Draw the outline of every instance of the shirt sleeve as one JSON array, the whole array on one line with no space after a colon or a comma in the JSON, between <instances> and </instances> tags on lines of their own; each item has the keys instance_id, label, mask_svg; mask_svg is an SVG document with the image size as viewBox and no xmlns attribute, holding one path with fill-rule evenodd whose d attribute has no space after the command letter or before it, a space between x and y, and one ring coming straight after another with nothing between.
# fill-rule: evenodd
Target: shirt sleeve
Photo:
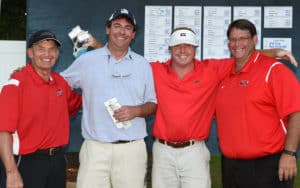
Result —
<instances>
[{"instance_id":1,"label":"shirt sleeve","mask_svg":"<svg viewBox=\"0 0 300 188\"><path fill-rule=\"evenodd\" d=\"M68 83L71 88L80 88L81 83L80 85L81 74L80 74L82 67L83 62L81 62L82 57L81 59L80 57L74 61L67 69L60 73L60 74Z\"/></svg>"},{"instance_id":2,"label":"shirt sleeve","mask_svg":"<svg viewBox=\"0 0 300 188\"><path fill-rule=\"evenodd\" d=\"M66 84L67 95L68 105L68 110L70 115L72 116L76 115L76 114L82 106L82 96L81 94L76 92L73 90Z\"/></svg>"},{"instance_id":3,"label":"shirt sleeve","mask_svg":"<svg viewBox=\"0 0 300 188\"><path fill-rule=\"evenodd\" d=\"M153 76L151 67L149 63L146 63L145 72L146 87L145 88L145 103L148 102L158 103L157 102L156 96L155 92Z\"/></svg>"},{"instance_id":4,"label":"shirt sleeve","mask_svg":"<svg viewBox=\"0 0 300 188\"><path fill-rule=\"evenodd\" d=\"M300 111L300 87L299 82L297 78L292 71L283 64L281 63L277 63L270 67L269 71L269 75L266 76L266 81L270 86L272 91L276 106L278 112L281 118L285 118L286 117L290 114L295 112Z\"/></svg>"},{"instance_id":5,"label":"shirt sleeve","mask_svg":"<svg viewBox=\"0 0 300 188\"><path fill-rule=\"evenodd\" d=\"M20 95L20 90L21 92L19 81L15 79L10 79L3 87L0 94L0 122L1 122L0 126L0 130L3 131L13 132L16 130L18 121L19 120L20 108L19 104L21 102L19 97Z\"/></svg>"},{"instance_id":6,"label":"shirt sleeve","mask_svg":"<svg viewBox=\"0 0 300 188\"><path fill-rule=\"evenodd\" d=\"M232 58L226 58L222 59L209 59L203 60L204 62L209 64L210 67L211 65L216 72L219 79L219 80L223 80L229 73L231 71L234 64L234 59Z\"/></svg>"}]
</instances>

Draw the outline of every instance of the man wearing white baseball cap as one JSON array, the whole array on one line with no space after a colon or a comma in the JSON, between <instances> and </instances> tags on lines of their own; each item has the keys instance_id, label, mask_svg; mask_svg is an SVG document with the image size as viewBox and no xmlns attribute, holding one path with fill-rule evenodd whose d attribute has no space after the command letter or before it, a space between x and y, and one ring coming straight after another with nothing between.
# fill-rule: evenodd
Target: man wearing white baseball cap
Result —
<instances>
[{"instance_id":1,"label":"man wearing white baseball cap","mask_svg":"<svg viewBox=\"0 0 300 188\"><path fill-rule=\"evenodd\" d=\"M198 187L205 188L210 188L211 184L209 167L210 153L206 146L205 141L208 137L212 118L214 112L215 90L221 78L227 74L229 66L233 63L233 59L198 61L195 57L197 45L196 37L194 31L189 28L181 27L173 30L170 39L169 48L171 55L171 59L164 63L151 63L158 101L158 105L153 128L153 134L156 138L153 148L152 186L156 188L174 187L187 188L194 188Z\"/></svg>"},{"instance_id":2,"label":"man wearing white baseball cap","mask_svg":"<svg viewBox=\"0 0 300 188\"><path fill-rule=\"evenodd\" d=\"M163 63L157 62L151 63L156 93L158 101L156 114L153 129L153 134L156 138L153 147L152 187L157 188L177 187L178 188L210 188L211 184L209 164L210 158L210 153L206 146L205 141L208 137L215 108L216 89L222 79L227 75L235 60L231 58L215 60L217 59L198 61L195 57L197 45L196 37L194 31L186 27L181 27L173 30L170 39L169 48L171 55L171 59ZM282 56L287 55L291 61L295 61L293 57L288 51L277 49L262 51L271 56Z\"/></svg>"}]
</instances>

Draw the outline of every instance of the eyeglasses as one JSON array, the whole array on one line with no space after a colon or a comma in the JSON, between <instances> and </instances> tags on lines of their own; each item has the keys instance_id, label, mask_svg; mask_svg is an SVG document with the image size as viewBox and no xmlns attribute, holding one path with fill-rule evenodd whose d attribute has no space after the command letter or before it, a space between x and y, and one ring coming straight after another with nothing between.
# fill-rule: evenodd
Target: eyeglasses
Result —
<instances>
[{"instance_id":1,"label":"eyeglasses","mask_svg":"<svg viewBox=\"0 0 300 188\"><path fill-rule=\"evenodd\" d=\"M127 78L131 76L131 73L127 71L114 69L111 74L113 78ZM108 56L108 59L107 59L109 63L111 60L111 58L109 54ZM131 60L131 55L130 58Z\"/></svg>"},{"instance_id":2,"label":"eyeglasses","mask_svg":"<svg viewBox=\"0 0 300 188\"><path fill-rule=\"evenodd\" d=\"M123 26L120 24L117 23L112 25L111 24L111 28L116 31L123 31L124 30L126 32L132 32L134 30L133 26L129 25Z\"/></svg>"},{"instance_id":3,"label":"eyeglasses","mask_svg":"<svg viewBox=\"0 0 300 188\"><path fill-rule=\"evenodd\" d=\"M237 43L235 42L243 43L248 41L251 37L249 36L247 37L233 38L229 38L228 41L230 43Z\"/></svg>"},{"instance_id":4,"label":"eyeglasses","mask_svg":"<svg viewBox=\"0 0 300 188\"><path fill-rule=\"evenodd\" d=\"M112 77L117 78L126 78L131 76L131 73L122 73L114 72L113 74L112 72Z\"/></svg>"}]
</instances>

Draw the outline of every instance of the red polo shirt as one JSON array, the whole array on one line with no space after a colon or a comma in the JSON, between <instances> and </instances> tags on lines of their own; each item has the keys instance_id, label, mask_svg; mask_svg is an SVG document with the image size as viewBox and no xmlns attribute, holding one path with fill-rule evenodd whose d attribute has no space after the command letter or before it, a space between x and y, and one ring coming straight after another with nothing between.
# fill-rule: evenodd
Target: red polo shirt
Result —
<instances>
[{"instance_id":1,"label":"red polo shirt","mask_svg":"<svg viewBox=\"0 0 300 188\"><path fill-rule=\"evenodd\" d=\"M74 93L63 78L59 74L52 72L51 75L51 81L48 83L43 81L41 77L37 74L29 62L24 69L13 74L8 82L3 87L0 96L0 131L7 131L12 133L16 133L14 139L14 148L15 154L26 154L31 153L39 149L66 145L69 140L69 114L75 114L77 110L81 107L81 95Z\"/></svg>"},{"instance_id":2,"label":"red polo shirt","mask_svg":"<svg viewBox=\"0 0 300 188\"><path fill-rule=\"evenodd\" d=\"M222 60L218 60L194 61L194 69L190 72L181 80L171 68L171 60L169 60L165 63L158 63L160 62L151 63L155 85L155 87L157 98L157 110L154 123L153 131L153 135L157 138L175 142L177 141L198 140L203 140L208 138L211 125L211 121L214 113L216 92L217 87L221 79L229 72L230 68L233 63L233 59L226 59Z\"/></svg>"},{"instance_id":3,"label":"red polo shirt","mask_svg":"<svg viewBox=\"0 0 300 188\"><path fill-rule=\"evenodd\" d=\"M291 71L284 65L275 59L264 56L255 51L245 66L240 72L236 73L233 67L230 75L223 80L219 87L217 98L216 111L219 142L222 153L227 157L232 158L239 158L244 159L255 158L277 153L283 149L286 135L286 128L288 115L294 112L300 111L300 87L297 79Z\"/></svg>"}]
</instances>

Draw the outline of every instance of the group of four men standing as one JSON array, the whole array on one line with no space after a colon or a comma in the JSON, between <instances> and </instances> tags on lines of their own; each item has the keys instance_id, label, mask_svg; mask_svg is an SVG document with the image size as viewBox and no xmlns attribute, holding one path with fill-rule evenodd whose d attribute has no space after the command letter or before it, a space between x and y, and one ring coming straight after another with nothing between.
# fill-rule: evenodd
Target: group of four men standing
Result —
<instances>
[{"instance_id":1,"label":"group of four men standing","mask_svg":"<svg viewBox=\"0 0 300 188\"><path fill-rule=\"evenodd\" d=\"M294 58L288 52L280 50L270 50L256 51L257 35L254 25L246 20L238 20L231 23L228 30L228 46L233 57L228 59L215 59L200 61L194 58L197 47L195 33L190 29L185 27L173 29L169 46L171 59L164 63L156 62L149 63L141 56L132 51L129 46L136 33L136 21L133 14L125 9L118 9L110 16L106 23L107 44L103 47L84 54L74 61L71 66L61 73L69 85L58 74L52 73L51 69L57 60L60 43L52 32L41 31L34 34L29 41L28 56L33 61L20 71L15 73L1 91L0 100L0 154L7 176L6 187L65 187L65 174L56 166L65 167L64 159L56 157L61 155L61 147L67 144L68 132L63 134L54 132L63 129L68 130L69 123L60 120L66 118L68 113L73 114L81 105L80 95L72 92L68 86L82 89L83 114L82 119L82 134L85 140L80 151L80 165L77 182L79 188L111 187L116 188L144 188L147 162L147 153L143 138L147 135L144 117L156 113L153 128L153 134L156 138L153 149L152 188L181 187L179 188L211 187L209 165L210 153L205 144L208 137L213 115L217 117L219 142L222 153L223 188L284 187L292 187L292 180L296 173L296 152L299 140L300 118L300 98L296 96L300 91L298 81L291 71L275 59L263 55L286 57L294 62ZM130 128L118 128L103 103L115 97L123 107L114 111L113 117L118 122L130 121ZM39 136L31 136L33 129L38 131Z\"/></svg>"}]
</instances>

